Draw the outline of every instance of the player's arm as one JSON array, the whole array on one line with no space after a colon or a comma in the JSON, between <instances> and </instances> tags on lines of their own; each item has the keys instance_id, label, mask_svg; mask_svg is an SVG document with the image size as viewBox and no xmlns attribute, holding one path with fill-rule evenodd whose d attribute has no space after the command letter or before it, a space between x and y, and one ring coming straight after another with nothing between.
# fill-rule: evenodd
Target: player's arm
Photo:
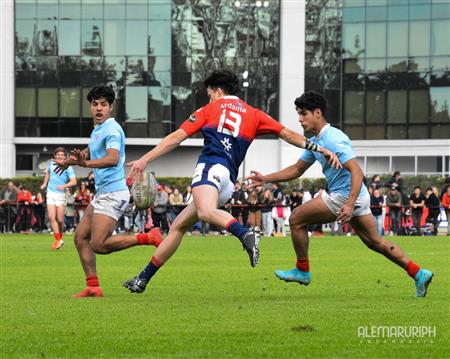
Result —
<instances>
[{"instance_id":1,"label":"player's arm","mask_svg":"<svg viewBox=\"0 0 450 359\"><path fill-rule=\"evenodd\" d=\"M170 152L179 146L183 141L190 136L182 129L178 129L167 136L160 141L157 146L148 152L138 160L127 163L127 166L131 166L131 172L142 172L150 162L151 162L165 154Z\"/></svg>"},{"instance_id":2,"label":"player's arm","mask_svg":"<svg viewBox=\"0 0 450 359\"><path fill-rule=\"evenodd\" d=\"M353 210L357 199L361 190L364 175L356 159L352 158L344 163L344 168L348 170L351 174L350 191L347 202L343 206L338 213L337 220L343 223L349 222L352 217Z\"/></svg>"},{"instance_id":3,"label":"player's arm","mask_svg":"<svg viewBox=\"0 0 450 359\"><path fill-rule=\"evenodd\" d=\"M256 171L251 171L252 175L248 176L244 179L249 187L253 187L261 185L265 183L282 182L291 180L299 177L313 164L299 159L296 163L281 170L267 175L263 175Z\"/></svg>"},{"instance_id":4,"label":"player's arm","mask_svg":"<svg viewBox=\"0 0 450 359\"><path fill-rule=\"evenodd\" d=\"M339 168L343 168L336 154L329 150L314 143L307 138L287 128L283 128L279 133L279 137L285 141L297 147L321 153L327 160L332 167Z\"/></svg>"},{"instance_id":5,"label":"player's arm","mask_svg":"<svg viewBox=\"0 0 450 359\"><path fill-rule=\"evenodd\" d=\"M42 188L42 190L46 188L47 187L50 175L49 171L47 170L46 169L43 183L40 187L41 190Z\"/></svg>"},{"instance_id":6,"label":"player's arm","mask_svg":"<svg viewBox=\"0 0 450 359\"><path fill-rule=\"evenodd\" d=\"M82 159L80 163L77 164L81 166L81 167L92 168L106 168L116 166L120 159L120 151L114 148L110 148L106 149L106 150L106 154L104 157L96 159L88 160Z\"/></svg>"}]
</instances>

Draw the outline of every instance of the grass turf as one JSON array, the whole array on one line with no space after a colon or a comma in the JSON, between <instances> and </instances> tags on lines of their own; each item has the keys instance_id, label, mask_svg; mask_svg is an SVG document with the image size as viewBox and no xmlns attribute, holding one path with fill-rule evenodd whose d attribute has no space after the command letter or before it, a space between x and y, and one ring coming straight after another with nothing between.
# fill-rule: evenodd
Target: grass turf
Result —
<instances>
[{"instance_id":1,"label":"grass turf","mask_svg":"<svg viewBox=\"0 0 450 359\"><path fill-rule=\"evenodd\" d=\"M357 358L367 357L430 358L450 357L448 345L449 293L449 237L398 237L394 239L417 263L434 271L436 275L426 298L415 298L415 284L402 270L368 249L355 237L311 238L310 249L312 284L306 287L280 281L273 276L274 269L291 269L295 262L289 238L264 238L261 243L261 262L252 270L237 240L232 237L186 237L178 252L158 273L142 295L131 294L121 287L121 282L137 274L144 266L154 251L154 247L137 247L105 256L98 256L98 271L105 298L72 299L71 295L84 288L84 278L72 240L67 235L64 248L56 253L49 250L53 239L48 235L1 235L1 357L110 358L298 358L336 357ZM384 338L358 338L359 326L436 326L436 337L406 339Z\"/></svg>"}]
</instances>

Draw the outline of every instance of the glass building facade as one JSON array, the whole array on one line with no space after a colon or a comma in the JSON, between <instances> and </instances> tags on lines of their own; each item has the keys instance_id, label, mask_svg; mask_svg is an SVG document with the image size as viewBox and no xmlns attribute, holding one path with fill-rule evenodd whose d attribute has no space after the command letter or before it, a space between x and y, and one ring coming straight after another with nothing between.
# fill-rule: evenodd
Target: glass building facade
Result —
<instances>
[{"instance_id":1,"label":"glass building facade","mask_svg":"<svg viewBox=\"0 0 450 359\"><path fill-rule=\"evenodd\" d=\"M15 76L16 82L15 137L88 137L92 129L92 121L86 96L92 85L109 84L116 90L115 118L123 125L127 137L160 138L177 128L192 111L208 102L202 81L214 68L226 68L241 74L248 70L248 85L238 96L278 118L279 36L280 5L278 0L271 0L267 6L258 7L254 1L242 2L237 8L235 2L216 0L37 0L16 0L15 5Z\"/></svg>"},{"instance_id":2,"label":"glass building facade","mask_svg":"<svg viewBox=\"0 0 450 359\"><path fill-rule=\"evenodd\" d=\"M328 121L343 130L353 139L450 139L450 0L306 0L306 44L305 89L316 90L325 94L329 101Z\"/></svg>"}]
</instances>

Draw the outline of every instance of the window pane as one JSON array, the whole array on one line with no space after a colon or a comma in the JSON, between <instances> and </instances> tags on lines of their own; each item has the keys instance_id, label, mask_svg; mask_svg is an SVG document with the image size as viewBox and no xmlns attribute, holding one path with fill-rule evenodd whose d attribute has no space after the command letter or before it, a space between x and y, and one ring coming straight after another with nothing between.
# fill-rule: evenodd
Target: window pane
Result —
<instances>
[{"instance_id":1,"label":"window pane","mask_svg":"<svg viewBox=\"0 0 450 359\"><path fill-rule=\"evenodd\" d=\"M49 89L51 88L46 89L40 88L42 89L38 89L38 117L58 117L58 93L57 89Z\"/></svg>"},{"instance_id":2,"label":"window pane","mask_svg":"<svg viewBox=\"0 0 450 359\"><path fill-rule=\"evenodd\" d=\"M446 3L448 4L433 4L432 7L432 17L433 19L444 18L450 18L450 3Z\"/></svg>"},{"instance_id":3,"label":"window pane","mask_svg":"<svg viewBox=\"0 0 450 359\"><path fill-rule=\"evenodd\" d=\"M59 17L58 1L44 1L40 0L42 1L37 1L37 11L38 19L58 19Z\"/></svg>"},{"instance_id":4,"label":"window pane","mask_svg":"<svg viewBox=\"0 0 450 359\"><path fill-rule=\"evenodd\" d=\"M436 139L449 139L450 137L450 124L436 124L432 126L431 127L431 138Z\"/></svg>"},{"instance_id":5,"label":"window pane","mask_svg":"<svg viewBox=\"0 0 450 359\"><path fill-rule=\"evenodd\" d=\"M389 6L388 9L388 20L408 20L408 6Z\"/></svg>"},{"instance_id":6,"label":"window pane","mask_svg":"<svg viewBox=\"0 0 450 359\"><path fill-rule=\"evenodd\" d=\"M440 20L438 21L433 21L431 31L431 55L446 55L450 54L450 20Z\"/></svg>"},{"instance_id":7,"label":"window pane","mask_svg":"<svg viewBox=\"0 0 450 359\"><path fill-rule=\"evenodd\" d=\"M127 21L127 34L126 55L147 55L147 21L134 20L136 21Z\"/></svg>"},{"instance_id":8,"label":"window pane","mask_svg":"<svg viewBox=\"0 0 450 359\"><path fill-rule=\"evenodd\" d=\"M146 84L147 80L147 57L128 57L127 64L127 79L126 84L128 85L141 86Z\"/></svg>"},{"instance_id":9,"label":"window pane","mask_svg":"<svg viewBox=\"0 0 450 359\"><path fill-rule=\"evenodd\" d=\"M36 116L36 89L32 88L16 88L15 111L15 117L25 117L32 118Z\"/></svg>"},{"instance_id":10,"label":"window pane","mask_svg":"<svg viewBox=\"0 0 450 359\"><path fill-rule=\"evenodd\" d=\"M407 157L403 157L398 156L400 157L392 157L392 166L393 170L397 170L402 172L402 174L408 174L406 173L414 174L415 164L415 158L411 156Z\"/></svg>"},{"instance_id":11,"label":"window pane","mask_svg":"<svg viewBox=\"0 0 450 359\"><path fill-rule=\"evenodd\" d=\"M33 155L31 154L21 154L17 153L16 156L16 170L19 171L32 171L33 169Z\"/></svg>"},{"instance_id":12,"label":"window pane","mask_svg":"<svg viewBox=\"0 0 450 359\"><path fill-rule=\"evenodd\" d=\"M426 125L409 125L408 128L408 138L411 139L424 139L428 138L428 126Z\"/></svg>"},{"instance_id":13,"label":"window pane","mask_svg":"<svg viewBox=\"0 0 450 359\"><path fill-rule=\"evenodd\" d=\"M392 22L388 24L388 54L386 54L390 57L397 56L401 57L402 56L407 56L408 50L408 22Z\"/></svg>"},{"instance_id":14,"label":"window pane","mask_svg":"<svg viewBox=\"0 0 450 359\"><path fill-rule=\"evenodd\" d=\"M369 173L375 174L388 173L390 169L389 168L389 157L367 157L366 166L368 174Z\"/></svg>"},{"instance_id":15,"label":"window pane","mask_svg":"<svg viewBox=\"0 0 450 359\"><path fill-rule=\"evenodd\" d=\"M149 121L154 122L171 122L171 109L170 105L171 103L170 88L162 87L149 87Z\"/></svg>"},{"instance_id":16,"label":"window pane","mask_svg":"<svg viewBox=\"0 0 450 359\"><path fill-rule=\"evenodd\" d=\"M386 55L386 23L368 23L367 26L366 51L366 56L371 57L381 57Z\"/></svg>"},{"instance_id":17,"label":"window pane","mask_svg":"<svg viewBox=\"0 0 450 359\"><path fill-rule=\"evenodd\" d=\"M442 156L431 156L425 157L418 157L417 160L417 168L418 172L427 173L435 173L441 171L442 171Z\"/></svg>"},{"instance_id":18,"label":"window pane","mask_svg":"<svg viewBox=\"0 0 450 359\"><path fill-rule=\"evenodd\" d=\"M407 138L406 127L404 126L387 126L386 131L386 138L389 139L405 139Z\"/></svg>"},{"instance_id":19,"label":"window pane","mask_svg":"<svg viewBox=\"0 0 450 359\"><path fill-rule=\"evenodd\" d=\"M90 111L90 104L87 100L87 96L90 90L90 88L83 88L82 91L82 100L81 98L82 104L82 117L84 118L88 118L92 120L92 115Z\"/></svg>"},{"instance_id":20,"label":"window pane","mask_svg":"<svg viewBox=\"0 0 450 359\"><path fill-rule=\"evenodd\" d=\"M343 26L342 45L344 52L344 56L347 58L358 58L359 56L363 56L364 52L365 40L365 25L362 23L355 24L346 24Z\"/></svg>"},{"instance_id":21,"label":"window pane","mask_svg":"<svg viewBox=\"0 0 450 359\"><path fill-rule=\"evenodd\" d=\"M409 97L410 95L409 108L409 119L410 123L427 123L428 121L429 97L428 90L410 90Z\"/></svg>"},{"instance_id":22,"label":"window pane","mask_svg":"<svg viewBox=\"0 0 450 359\"><path fill-rule=\"evenodd\" d=\"M359 92L353 91L346 91L345 94L344 122L346 124L363 124L364 102L364 92L358 91Z\"/></svg>"},{"instance_id":23,"label":"window pane","mask_svg":"<svg viewBox=\"0 0 450 359\"><path fill-rule=\"evenodd\" d=\"M366 94L366 119L367 123L374 124L384 124L384 111L385 107L384 92L382 91L367 91ZM384 130L383 132L383 138L384 136Z\"/></svg>"},{"instance_id":24,"label":"window pane","mask_svg":"<svg viewBox=\"0 0 450 359\"><path fill-rule=\"evenodd\" d=\"M81 15L81 5L79 0L60 0L59 11L60 20L61 19L80 19Z\"/></svg>"},{"instance_id":25,"label":"window pane","mask_svg":"<svg viewBox=\"0 0 450 359\"><path fill-rule=\"evenodd\" d=\"M388 112L387 119L388 123L406 123L406 114L407 94L405 90L392 90L388 92ZM391 133L396 133L393 129ZM395 138L394 136L389 138Z\"/></svg>"},{"instance_id":26,"label":"window pane","mask_svg":"<svg viewBox=\"0 0 450 359\"><path fill-rule=\"evenodd\" d=\"M149 52L147 52L151 55L166 56L171 55L171 21L150 21L148 30L149 40L148 39Z\"/></svg>"},{"instance_id":27,"label":"window pane","mask_svg":"<svg viewBox=\"0 0 450 359\"><path fill-rule=\"evenodd\" d=\"M366 59L365 66L366 72L370 73L379 72L384 72L386 67L386 62L385 58L381 58L383 59Z\"/></svg>"},{"instance_id":28,"label":"window pane","mask_svg":"<svg viewBox=\"0 0 450 359\"><path fill-rule=\"evenodd\" d=\"M105 57L105 71L106 81L115 87L124 85L125 74L126 68L126 57Z\"/></svg>"},{"instance_id":29,"label":"window pane","mask_svg":"<svg viewBox=\"0 0 450 359\"><path fill-rule=\"evenodd\" d=\"M387 8L384 6L375 6L368 9L367 8L367 13L366 18L367 16L367 21L385 21L386 19L386 12Z\"/></svg>"},{"instance_id":30,"label":"window pane","mask_svg":"<svg viewBox=\"0 0 450 359\"><path fill-rule=\"evenodd\" d=\"M103 6L101 5L89 3L89 4L82 3L82 18L85 19L102 19L103 17Z\"/></svg>"},{"instance_id":31,"label":"window pane","mask_svg":"<svg viewBox=\"0 0 450 359\"><path fill-rule=\"evenodd\" d=\"M374 140L375 139L384 139L385 137L385 127L383 126L367 126L366 129L366 139Z\"/></svg>"},{"instance_id":32,"label":"window pane","mask_svg":"<svg viewBox=\"0 0 450 359\"><path fill-rule=\"evenodd\" d=\"M357 22L364 21L365 19L365 8L363 7L354 7L350 8L344 8L343 11L343 21L346 22Z\"/></svg>"},{"instance_id":33,"label":"window pane","mask_svg":"<svg viewBox=\"0 0 450 359\"><path fill-rule=\"evenodd\" d=\"M410 57L408 67L409 65L409 71L414 72L421 72L428 71L430 67L430 59L427 55L427 57Z\"/></svg>"},{"instance_id":34,"label":"window pane","mask_svg":"<svg viewBox=\"0 0 450 359\"><path fill-rule=\"evenodd\" d=\"M409 56L428 56L430 49L430 22L426 21L415 21L410 23L410 27L409 50Z\"/></svg>"},{"instance_id":35,"label":"window pane","mask_svg":"<svg viewBox=\"0 0 450 359\"><path fill-rule=\"evenodd\" d=\"M89 56L101 56L103 51L103 23L100 21L87 21L82 21L82 54Z\"/></svg>"},{"instance_id":36,"label":"window pane","mask_svg":"<svg viewBox=\"0 0 450 359\"><path fill-rule=\"evenodd\" d=\"M351 140L357 140L364 139L363 127L362 126L346 125L345 126L344 130L345 132Z\"/></svg>"},{"instance_id":37,"label":"window pane","mask_svg":"<svg viewBox=\"0 0 450 359\"><path fill-rule=\"evenodd\" d=\"M29 61L28 60L34 50L34 43L33 45L34 37L34 31L35 21L31 20L16 20L16 46L15 50L17 55L21 55L20 57L25 65L24 69L27 69Z\"/></svg>"},{"instance_id":38,"label":"window pane","mask_svg":"<svg viewBox=\"0 0 450 359\"><path fill-rule=\"evenodd\" d=\"M347 73L362 73L364 68L364 59L347 59L349 60L344 60L344 72Z\"/></svg>"},{"instance_id":39,"label":"window pane","mask_svg":"<svg viewBox=\"0 0 450 359\"><path fill-rule=\"evenodd\" d=\"M57 21L39 21L38 24L38 35L37 33L38 53L40 55L57 55Z\"/></svg>"},{"instance_id":40,"label":"window pane","mask_svg":"<svg viewBox=\"0 0 450 359\"><path fill-rule=\"evenodd\" d=\"M147 122L147 113L148 95L148 91L147 87L126 87L126 122Z\"/></svg>"},{"instance_id":41,"label":"window pane","mask_svg":"<svg viewBox=\"0 0 450 359\"><path fill-rule=\"evenodd\" d=\"M432 122L437 122L448 123L450 120L450 87L430 87L431 107L431 118Z\"/></svg>"},{"instance_id":42,"label":"window pane","mask_svg":"<svg viewBox=\"0 0 450 359\"><path fill-rule=\"evenodd\" d=\"M105 1L104 12L104 18L107 19L124 19L126 14L125 9L125 1L123 0L115 0L111 1Z\"/></svg>"},{"instance_id":43,"label":"window pane","mask_svg":"<svg viewBox=\"0 0 450 359\"><path fill-rule=\"evenodd\" d=\"M409 9L409 14L410 20L425 19L430 19L431 9L430 5L411 5Z\"/></svg>"},{"instance_id":44,"label":"window pane","mask_svg":"<svg viewBox=\"0 0 450 359\"><path fill-rule=\"evenodd\" d=\"M169 4L154 4L150 3L148 9L148 18L151 20L167 20L171 19L171 5Z\"/></svg>"},{"instance_id":45,"label":"window pane","mask_svg":"<svg viewBox=\"0 0 450 359\"><path fill-rule=\"evenodd\" d=\"M105 55L125 55L126 36L125 21L121 20L109 20L104 22L105 30L105 49L104 51Z\"/></svg>"},{"instance_id":46,"label":"window pane","mask_svg":"<svg viewBox=\"0 0 450 359\"><path fill-rule=\"evenodd\" d=\"M431 59L431 63L432 71L450 71L450 57L444 56L440 56L442 57L432 57Z\"/></svg>"},{"instance_id":47,"label":"window pane","mask_svg":"<svg viewBox=\"0 0 450 359\"><path fill-rule=\"evenodd\" d=\"M387 61L387 71L390 72L406 72L408 68L408 62L406 58L388 58Z\"/></svg>"},{"instance_id":48,"label":"window pane","mask_svg":"<svg viewBox=\"0 0 450 359\"><path fill-rule=\"evenodd\" d=\"M60 91L60 117L80 117L80 88L61 88Z\"/></svg>"},{"instance_id":49,"label":"window pane","mask_svg":"<svg viewBox=\"0 0 450 359\"><path fill-rule=\"evenodd\" d=\"M147 19L147 15L148 11L147 6L147 2L139 1L128 1L127 4L126 15L127 13L127 19Z\"/></svg>"},{"instance_id":50,"label":"window pane","mask_svg":"<svg viewBox=\"0 0 450 359\"><path fill-rule=\"evenodd\" d=\"M81 36L80 21L60 21L59 44L59 55L80 55L80 48Z\"/></svg>"},{"instance_id":51,"label":"window pane","mask_svg":"<svg viewBox=\"0 0 450 359\"><path fill-rule=\"evenodd\" d=\"M36 18L36 5L34 0L27 0L25 1L21 1L20 4L17 0L15 6L15 13L16 19L31 19Z\"/></svg>"}]
</instances>

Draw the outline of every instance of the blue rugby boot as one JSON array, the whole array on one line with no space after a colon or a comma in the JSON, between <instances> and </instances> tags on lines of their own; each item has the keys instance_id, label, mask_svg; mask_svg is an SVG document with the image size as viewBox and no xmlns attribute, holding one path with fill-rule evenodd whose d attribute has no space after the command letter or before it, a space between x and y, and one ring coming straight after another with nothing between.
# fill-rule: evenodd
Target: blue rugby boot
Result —
<instances>
[{"instance_id":1,"label":"blue rugby boot","mask_svg":"<svg viewBox=\"0 0 450 359\"><path fill-rule=\"evenodd\" d=\"M432 280L434 275L431 271L424 269L420 269L418 273L416 275L414 279L415 279L416 292L416 297L424 297L426 296L428 287Z\"/></svg>"},{"instance_id":2,"label":"blue rugby boot","mask_svg":"<svg viewBox=\"0 0 450 359\"><path fill-rule=\"evenodd\" d=\"M275 271L275 275L280 279L285 281L286 282L296 282L302 285L306 286L310 284L311 280L311 276L310 272L303 272L296 268L293 269L288 271L277 270Z\"/></svg>"}]
</instances>

